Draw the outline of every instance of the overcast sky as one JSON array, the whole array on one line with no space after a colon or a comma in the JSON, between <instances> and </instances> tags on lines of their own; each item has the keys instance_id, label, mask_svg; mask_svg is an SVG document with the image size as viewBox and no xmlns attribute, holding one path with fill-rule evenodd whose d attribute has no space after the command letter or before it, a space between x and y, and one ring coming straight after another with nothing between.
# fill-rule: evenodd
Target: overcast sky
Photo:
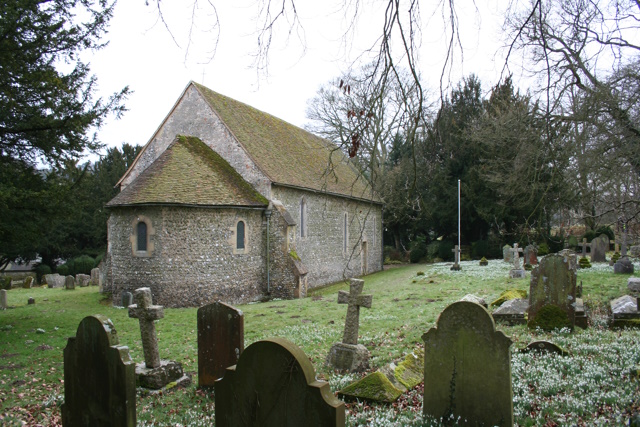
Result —
<instances>
[{"instance_id":1,"label":"overcast sky","mask_svg":"<svg viewBox=\"0 0 640 427\"><path fill-rule=\"evenodd\" d=\"M304 126L306 105L321 85L340 75L380 32L382 11L377 9L383 2L362 3L367 8L357 25L351 43L346 48L340 37L349 26L340 6L342 2L300 0L296 2L303 31L292 34L286 41L287 26L280 27L271 52L268 77L259 76L252 64L257 44L255 17L258 9L255 0L235 0L231 2L217 2L220 30L215 56L209 61L217 32L209 29L214 20L211 9L196 10L196 26L191 33L191 44L187 50L192 12L192 1L175 0L163 1L163 14L169 29L159 20L154 0L145 5L145 0L119 0L108 33L109 46L85 58L91 65L92 72L97 75L101 96L107 96L127 85L134 91L126 103L129 110L120 121L110 120L99 132L100 140L110 146L120 146L123 142L144 145L166 116L185 87L191 80L299 126ZM477 6L482 8L479 15L474 9L459 10L465 61L460 63L460 54L456 52L456 67L451 78L453 83L473 72L481 78L485 91L497 82L502 68L502 57L494 55L502 43L499 32L502 19L495 3L488 0ZM427 86L437 91L444 61L445 36L441 15L434 15L423 5L422 14L424 25L422 29L421 68ZM300 40L304 39L304 52Z\"/></svg>"}]
</instances>

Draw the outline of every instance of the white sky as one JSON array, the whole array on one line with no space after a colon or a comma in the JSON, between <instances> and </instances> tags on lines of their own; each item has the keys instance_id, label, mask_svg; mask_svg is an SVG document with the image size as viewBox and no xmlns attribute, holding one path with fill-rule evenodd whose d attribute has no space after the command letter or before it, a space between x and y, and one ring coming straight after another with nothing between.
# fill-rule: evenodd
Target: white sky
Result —
<instances>
[{"instance_id":1,"label":"white sky","mask_svg":"<svg viewBox=\"0 0 640 427\"><path fill-rule=\"evenodd\" d=\"M109 46L88 58L93 73L97 75L101 97L105 97L127 85L134 91L126 102L128 110L121 120L109 120L98 133L101 141L109 146L120 146L123 142L144 145L158 127L190 80L201 83L215 91L243 102L299 126L304 125L307 101L313 97L320 86L347 70L350 63L380 32L382 12L377 9L381 2L363 3L365 11L357 25L353 44L346 51L340 37L346 29L346 19L338 6L342 0L297 0L296 4L304 32L306 50L303 54L296 34L286 43L286 27L280 27L271 52L268 78L259 78L252 63L257 44L255 17L258 9L256 0L240 0L216 2L221 26L218 47L214 59L206 63L215 33L206 30L212 21L210 9L198 11L189 56L185 59L191 15L192 0L162 0L165 19L179 46L172 40L172 36L159 19L154 0L147 7L144 0L119 0L108 33ZM502 57L493 58L502 43L499 32L503 20L495 0L488 0L479 5L480 15L472 8L459 11L465 62L460 62L460 51L456 51L456 68L450 79L453 84L473 72L481 78L485 92L497 82L502 68ZM437 93L444 60L445 37L440 14L433 15L422 5L423 26L420 66L426 85Z\"/></svg>"}]
</instances>

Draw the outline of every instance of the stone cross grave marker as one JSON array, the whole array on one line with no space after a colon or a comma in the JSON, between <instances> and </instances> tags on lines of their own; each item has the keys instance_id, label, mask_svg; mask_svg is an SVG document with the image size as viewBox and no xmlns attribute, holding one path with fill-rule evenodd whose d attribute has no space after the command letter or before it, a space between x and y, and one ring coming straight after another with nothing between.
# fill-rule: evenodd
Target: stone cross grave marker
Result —
<instances>
[{"instance_id":1,"label":"stone cross grave marker","mask_svg":"<svg viewBox=\"0 0 640 427\"><path fill-rule=\"evenodd\" d=\"M347 315L346 315L344 332L342 342L349 344L357 344L359 325L359 312L361 307L371 308L372 300L372 295L362 295L364 281L359 279L351 279L349 292L343 291L339 291L338 298L338 304L348 304Z\"/></svg>"},{"instance_id":2,"label":"stone cross grave marker","mask_svg":"<svg viewBox=\"0 0 640 427\"><path fill-rule=\"evenodd\" d=\"M588 247L592 247L590 243L587 243L587 239L585 238L583 238L582 243L581 243L578 245L582 247L582 257L585 258L587 253L587 251L586 253Z\"/></svg>"},{"instance_id":3,"label":"stone cross grave marker","mask_svg":"<svg viewBox=\"0 0 640 427\"><path fill-rule=\"evenodd\" d=\"M223 378L215 382L215 426L220 427L243 427L256 426L267 427L296 426L314 427L345 426L345 404L335 397L326 382L317 380L314 368L305 353L293 343L281 338L274 338L256 342L249 346L241 355L236 365L227 368Z\"/></svg>"},{"instance_id":4,"label":"stone cross grave marker","mask_svg":"<svg viewBox=\"0 0 640 427\"><path fill-rule=\"evenodd\" d=\"M520 256L519 254L523 252L523 249L518 246L518 243L514 243L514 247L510 250L513 252L513 260L514 270L519 270L521 269L520 262Z\"/></svg>"},{"instance_id":5,"label":"stone cross grave marker","mask_svg":"<svg viewBox=\"0 0 640 427\"><path fill-rule=\"evenodd\" d=\"M3 310L7 309L8 308L7 295L7 290L3 289L1 289L0 292L0 309Z\"/></svg>"},{"instance_id":6,"label":"stone cross grave marker","mask_svg":"<svg viewBox=\"0 0 640 427\"><path fill-rule=\"evenodd\" d=\"M461 251L459 246L455 245L454 249L451 250L454 254L454 264L451 268L451 270L458 271L462 270L461 269L460 264L460 253Z\"/></svg>"},{"instance_id":7,"label":"stone cross grave marker","mask_svg":"<svg viewBox=\"0 0 640 427\"><path fill-rule=\"evenodd\" d=\"M563 254L550 254L543 258L537 268L532 271L530 285L528 316L528 323L531 327L536 326L536 318L540 310L546 306L557 306L566 314L566 320L572 329L575 324L576 294L577 277L576 272L577 266L574 254L567 252Z\"/></svg>"},{"instance_id":8,"label":"stone cross grave marker","mask_svg":"<svg viewBox=\"0 0 640 427\"><path fill-rule=\"evenodd\" d=\"M511 357L509 348L513 341L500 331L496 331L493 319L485 308L472 302L460 301L448 306L439 316L436 326L422 336L425 345L424 374L425 383L423 405L423 412L425 419L433 419L439 422L459 419L459 425L513 426L514 421L511 379Z\"/></svg>"},{"instance_id":9,"label":"stone cross grave marker","mask_svg":"<svg viewBox=\"0 0 640 427\"><path fill-rule=\"evenodd\" d=\"M64 351L64 390L65 400L62 406L62 423L65 427L88 426L115 426L136 427L136 398L135 365L129 355L128 347L119 345L117 333L111 321L106 316L98 315L85 317L79 325L75 337L70 337Z\"/></svg>"},{"instance_id":10,"label":"stone cross grave marker","mask_svg":"<svg viewBox=\"0 0 640 427\"><path fill-rule=\"evenodd\" d=\"M338 298L338 304L348 304L347 312L343 337L342 342L334 344L330 350L326 362L328 365L340 370L361 371L368 368L369 352L364 346L358 344L359 316L360 306L370 308L372 303L372 295L362 295L364 281L359 279L351 279L349 292L343 291L339 291Z\"/></svg>"},{"instance_id":11,"label":"stone cross grave marker","mask_svg":"<svg viewBox=\"0 0 640 427\"><path fill-rule=\"evenodd\" d=\"M164 317L163 307L158 305L152 305L151 288L145 287L134 290L134 296L135 304L129 306L129 317L139 319L145 363L147 368L156 368L160 366L160 359L154 321Z\"/></svg>"},{"instance_id":12,"label":"stone cross grave marker","mask_svg":"<svg viewBox=\"0 0 640 427\"><path fill-rule=\"evenodd\" d=\"M227 367L235 365L244 349L244 315L242 311L219 301L199 308L197 312L198 352L198 387L213 387L216 380L222 377Z\"/></svg>"}]
</instances>

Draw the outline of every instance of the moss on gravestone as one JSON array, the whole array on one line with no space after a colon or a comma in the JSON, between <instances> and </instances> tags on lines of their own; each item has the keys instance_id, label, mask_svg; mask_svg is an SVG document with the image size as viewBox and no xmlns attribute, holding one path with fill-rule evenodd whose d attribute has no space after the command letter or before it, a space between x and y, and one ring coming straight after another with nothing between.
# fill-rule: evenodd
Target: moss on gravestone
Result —
<instances>
[{"instance_id":1,"label":"moss on gravestone","mask_svg":"<svg viewBox=\"0 0 640 427\"><path fill-rule=\"evenodd\" d=\"M358 381L350 385L338 392L338 396L346 400L361 399L370 401L385 402L390 403L395 401L403 392L394 386L388 378L383 373L378 371L370 374Z\"/></svg>"},{"instance_id":2,"label":"moss on gravestone","mask_svg":"<svg viewBox=\"0 0 640 427\"><path fill-rule=\"evenodd\" d=\"M632 328L636 329L640 328L640 319L614 319L612 323L611 324L611 329Z\"/></svg>"},{"instance_id":3,"label":"moss on gravestone","mask_svg":"<svg viewBox=\"0 0 640 427\"><path fill-rule=\"evenodd\" d=\"M535 318L530 320L528 323L528 327L532 329L540 328L545 331L549 331L558 330L564 328L573 328L567 314L563 309L556 305L552 304L549 304L542 307L538 312Z\"/></svg>"},{"instance_id":4,"label":"moss on gravestone","mask_svg":"<svg viewBox=\"0 0 640 427\"><path fill-rule=\"evenodd\" d=\"M499 297L490 304L492 306L500 306L505 302L509 300L516 299L523 299L527 298L527 291L525 290L514 289L510 289L501 293Z\"/></svg>"},{"instance_id":5,"label":"moss on gravestone","mask_svg":"<svg viewBox=\"0 0 640 427\"><path fill-rule=\"evenodd\" d=\"M590 268L592 267L588 258L584 257L582 257L581 259L580 257L579 264L580 268L584 269L585 268Z\"/></svg>"},{"instance_id":6,"label":"moss on gravestone","mask_svg":"<svg viewBox=\"0 0 640 427\"><path fill-rule=\"evenodd\" d=\"M408 389L411 389L423 381L424 377L424 350L418 348L416 351L407 355L403 361L399 363L395 370L394 375L397 380Z\"/></svg>"}]
</instances>

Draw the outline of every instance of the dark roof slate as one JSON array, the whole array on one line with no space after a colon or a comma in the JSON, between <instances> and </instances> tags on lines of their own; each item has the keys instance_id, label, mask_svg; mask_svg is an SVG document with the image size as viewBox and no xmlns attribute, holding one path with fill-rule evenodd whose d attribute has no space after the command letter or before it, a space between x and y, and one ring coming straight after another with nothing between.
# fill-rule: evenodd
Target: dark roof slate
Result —
<instances>
[{"instance_id":1,"label":"dark roof slate","mask_svg":"<svg viewBox=\"0 0 640 427\"><path fill-rule=\"evenodd\" d=\"M303 188L371 200L379 200L372 193L369 183L354 167L339 148L327 141L300 128L250 106L215 92L197 83L193 84L257 165L269 178L273 183Z\"/></svg>"},{"instance_id":2,"label":"dark roof slate","mask_svg":"<svg viewBox=\"0 0 640 427\"><path fill-rule=\"evenodd\" d=\"M107 204L108 207L148 204L173 204L182 205L264 207L269 202L247 182L239 174L229 163L196 137L178 136L165 151L129 185Z\"/></svg>"}]
</instances>

